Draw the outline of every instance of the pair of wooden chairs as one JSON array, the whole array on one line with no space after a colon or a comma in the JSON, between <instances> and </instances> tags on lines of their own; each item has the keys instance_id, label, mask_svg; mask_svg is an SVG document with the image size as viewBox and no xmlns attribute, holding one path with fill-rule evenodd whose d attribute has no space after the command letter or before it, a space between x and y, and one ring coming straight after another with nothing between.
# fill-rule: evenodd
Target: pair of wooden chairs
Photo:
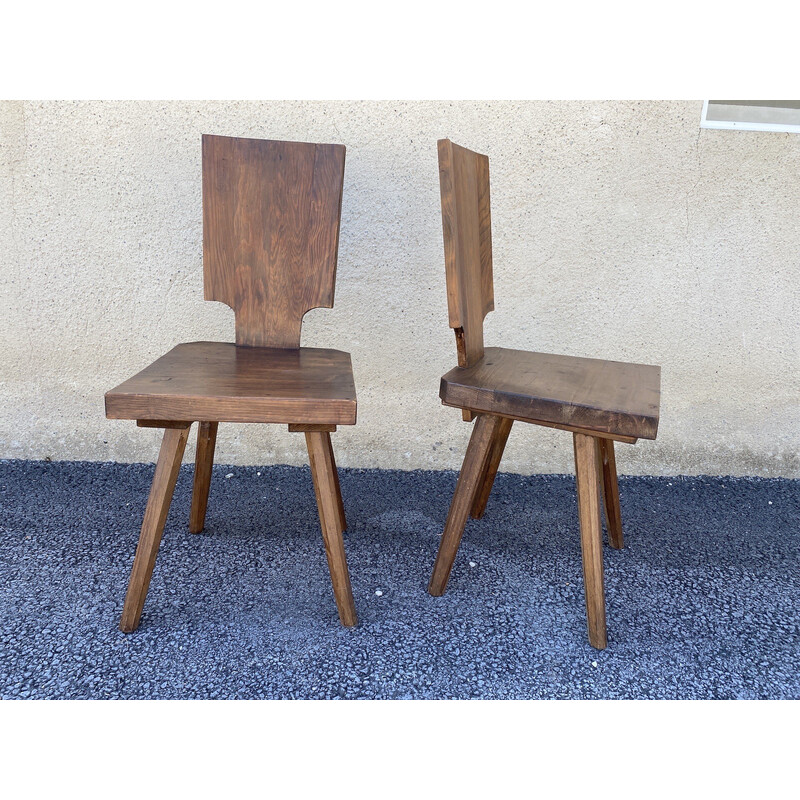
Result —
<instances>
[{"instance_id":1,"label":"pair of wooden chairs","mask_svg":"<svg viewBox=\"0 0 800 800\"><path fill-rule=\"evenodd\" d=\"M280 423L305 434L324 543L340 620L347 627L357 622L342 536L346 522L330 435L339 426L356 423L356 397L350 355L336 350L299 347L302 317L311 308L333 306L345 156L344 146L203 136L203 241L205 299L222 301L235 310L236 343L196 342L178 346L105 396L107 418L136 420L139 426L165 429L119 627L129 633L138 627L191 424L199 423L189 527L193 533L203 531L218 422ZM468 516L482 517L514 419L573 432L589 641L596 648L606 647L600 503L604 498L610 546L623 547L613 442L633 443L639 438L656 438L660 373L658 367L483 347L483 319L493 306L488 158L444 140L438 143L449 318L456 335L458 366L442 377L440 393L443 404L457 407L474 426L447 520L428 589L433 596L444 592Z\"/></svg>"}]
</instances>

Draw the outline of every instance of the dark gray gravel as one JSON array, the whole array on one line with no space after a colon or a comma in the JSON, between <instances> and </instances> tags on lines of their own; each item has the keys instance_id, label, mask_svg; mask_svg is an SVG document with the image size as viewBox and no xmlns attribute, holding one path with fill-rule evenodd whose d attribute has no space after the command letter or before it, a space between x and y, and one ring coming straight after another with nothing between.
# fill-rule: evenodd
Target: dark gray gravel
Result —
<instances>
[{"instance_id":1,"label":"dark gray gravel","mask_svg":"<svg viewBox=\"0 0 800 800\"><path fill-rule=\"evenodd\" d=\"M117 624L153 467L145 465L0 461L0 697L14 698L800 698L800 481L769 479L693 478L623 478L621 488L626 550L605 549L610 646L603 653L591 649L586 639L574 481L566 476L499 476L484 520L469 523L445 597L431 598L425 589L456 476L451 472L342 470L341 483L349 523L346 544L360 624L356 629L342 629L336 616L307 467L215 467L206 531L195 537L186 530L192 470L182 469L141 625L136 634L120 634Z\"/></svg>"}]
</instances>

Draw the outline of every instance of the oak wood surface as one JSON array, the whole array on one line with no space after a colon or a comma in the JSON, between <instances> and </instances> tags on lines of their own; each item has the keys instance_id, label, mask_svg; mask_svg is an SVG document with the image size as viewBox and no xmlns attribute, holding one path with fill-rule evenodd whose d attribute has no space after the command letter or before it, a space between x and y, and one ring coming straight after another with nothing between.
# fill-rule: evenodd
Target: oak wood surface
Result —
<instances>
[{"instance_id":1,"label":"oak wood surface","mask_svg":"<svg viewBox=\"0 0 800 800\"><path fill-rule=\"evenodd\" d=\"M614 442L610 440L598 439L598 465L601 477L600 483L609 541L610 545L616 549L622 549L624 544L620 505L617 471L615 459Z\"/></svg>"},{"instance_id":2,"label":"oak wood surface","mask_svg":"<svg viewBox=\"0 0 800 800\"><path fill-rule=\"evenodd\" d=\"M287 349L239 347L229 343L209 342L180 344L139 373L106 394L106 416L113 419L170 420L185 418L202 421L301 423L352 425L356 423L356 396L350 355L341 351L313 348Z\"/></svg>"},{"instance_id":3,"label":"oak wood surface","mask_svg":"<svg viewBox=\"0 0 800 800\"><path fill-rule=\"evenodd\" d=\"M144 516L120 623L120 630L131 633L139 626L142 610L147 594L166 520L177 479L191 423L186 421L183 428L172 427L165 429L160 452Z\"/></svg>"},{"instance_id":4,"label":"oak wood surface","mask_svg":"<svg viewBox=\"0 0 800 800\"><path fill-rule=\"evenodd\" d=\"M602 530L600 518L599 475L597 449L599 445L597 438L581 434L573 434L577 489L586 608L589 640L591 645L598 649L603 649L607 646L602 543Z\"/></svg>"},{"instance_id":5,"label":"oak wood surface","mask_svg":"<svg viewBox=\"0 0 800 800\"><path fill-rule=\"evenodd\" d=\"M276 141L204 135L202 139L203 157L203 238L205 299L226 302L236 313L236 344L262 347L299 348L303 314L314 307L333 307L345 157L345 146L339 145Z\"/></svg>"},{"instance_id":6,"label":"oak wood surface","mask_svg":"<svg viewBox=\"0 0 800 800\"><path fill-rule=\"evenodd\" d=\"M658 427L660 390L660 367L490 347L479 361L467 368L456 367L441 378L440 397L444 403L491 414L504 414L533 422L542 421L635 438L655 439Z\"/></svg>"},{"instance_id":7,"label":"oak wood surface","mask_svg":"<svg viewBox=\"0 0 800 800\"><path fill-rule=\"evenodd\" d=\"M223 301L235 311L236 343L200 342L181 344L105 395L106 417L114 419L136 419L139 426L166 429L146 512L120 627L131 632L138 625L191 421L200 421L189 529L197 533L204 527L218 422L287 423L290 430L306 432L326 549L339 613L344 625L354 625L356 620L341 535L346 523L329 433L338 426L356 423L356 397L350 355L336 350L300 347L301 322L308 309L333 306L341 209L345 147L203 135L203 243L205 299Z\"/></svg>"},{"instance_id":8,"label":"oak wood surface","mask_svg":"<svg viewBox=\"0 0 800 800\"><path fill-rule=\"evenodd\" d=\"M602 431L595 431L573 426L539 420L504 414L494 414L497 416L535 425L565 431L572 433L582 433L600 438L607 438L619 442L634 444L638 441L636 438L607 433ZM472 414L472 418L476 417L481 413L486 413L475 410L464 409L460 406L443 402L443 405L455 408L460 408L464 411Z\"/></svg>"},{"instance_id":9,"label":"oak wood surface","mask_svg":"<svg viewBox=\"0 0 800 800\"><path fill-rule=\"evenodd\" d=\"M487 157L443 139L438 141L440 188L450 328L455 328L459 366L468 366L483 356L483 322L486 314L494 308L492 264L489 165Z\"/></svg>"},{"instance_id":10,"label":"oak wood surface","mask_svg":"<svg viewBox=\"0 0 800 800\"><path fill-rule=\"evenodd\" d=\"M468 516L480 486L494 438L501 421L498 417L487 415L479 415L473 424L473 429L451 503L428 588L428 592L435 597L443 594L458 550Z\"/></svg>"},{"instance_id":11,"label":"oak wood surface","mask_svg":"<svg viewBox=\"0 0 800 800\"><path fill-rule=\"evenodd\" d=\"M357 624L357 619L342 535L344 523L339 511L339 495L338 478L332 452L329 432L305 432L305 434L323 538L336 602L340 620L344 626L353 626Z\"/></svg>"},{"instance_id":12,"label":"oak wood surface","mask_svg":"<svg viewBox=\"0 0 800 800\"><path fill-rule=\"evenodd\" d=\"M478 490L469 515L476 520L483 517L490 494L513 422L511 418L501 417L493 436L489 455Z\"/></svg>"},{"instance_id":13,"label":"oak wood surface","mask_svg":"<svg viewBox=\"0 0 800 800\"><path fill-rule=\"evenodd\" d=\"M189 529L191 533L200 533L204 528L212 471L218 422L200 422L198 426L194 476L190 515Z\"/></svg>"}]
</instances>

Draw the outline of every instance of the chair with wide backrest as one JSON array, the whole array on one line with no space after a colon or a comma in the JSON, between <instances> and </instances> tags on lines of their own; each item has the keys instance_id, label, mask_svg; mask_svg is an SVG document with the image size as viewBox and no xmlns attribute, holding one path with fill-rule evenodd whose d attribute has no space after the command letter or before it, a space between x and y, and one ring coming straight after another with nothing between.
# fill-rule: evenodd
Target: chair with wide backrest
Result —
<instances>
[{"instance_id":1,"label":"chair with wide backrest","mask_svg":"<svg viewBox=\"0 0 800 800\"><path fill-rule=\"evenodd\" d=\"M202 139L204 298L228 304L235 312L235 344L214 342L183 343L105 395L107 418L136 420L139 426L165 429L119 626L127 633L138 627L190 427L195 420L199 423L189 528L195 534L204 529L218 422L287 423L290 431L305 433L322 532L339 616L345 626L357 622L342 536L346 523L330 436L337 426L356 423L356 397L350 355L336 350L300 347L302 317L310 308L333 307L345 156L345 146L249 139L204 135Z\"/></svg>"},{"instance_id":2,"label":"chair with wide backrest","mask_svg":"<svg viewBox=\"0 0 800 800\"><path fill-rule=\"evenodd\" d=\"M601 650L607 644L600 507L601 496L605 507L609 544L616 549L623 546L614 442L635 443L639 438L655 439L659 420L660 367L483 346L483 324L486 314L494 309L491 240L489 158L445 140L438 141L440 183L449 320L457 338L458 366L442 377L439 394L444 405L461 408L464 420L475 423L452 500L428 589L434 597L445 590L468 516L482 518L512 425L515 420L565 430L573 434L588 632L591 645Z\"/></svg>"}]
</instances>

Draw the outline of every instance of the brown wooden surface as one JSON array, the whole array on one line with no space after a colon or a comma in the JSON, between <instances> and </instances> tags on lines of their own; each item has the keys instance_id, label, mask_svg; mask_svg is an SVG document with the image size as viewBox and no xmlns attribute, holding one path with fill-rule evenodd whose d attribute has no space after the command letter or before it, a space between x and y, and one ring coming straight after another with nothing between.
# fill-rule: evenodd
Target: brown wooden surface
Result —
<instances>
[{"instance_id":1,"label":"brown wooden surface","mask_svg":"<svg viewBox=\"0 0 800 800\"><path fill-rule=\"evenodd\" d=\"M431 595L440 596L445 590L469 513L479 489L494 437L501 422L499 418L488 415L479 415L476 419L452 500L437 554L428 590Z\"/></svg>"},{"instance_id":2,"label":"brown wooden surface","mask_svg":"<svg viewBox=\"0 0 800 800\"><path fill-rule=\"evenodd\" d=\"M443 139L438 142L440 186L449 317L449 324L455 331L460 366L468 366L483 356L483 323L485 315L494 308L492 268L489 162L487 157Z\"/></svg>"},{"instance_id":3,"label":"brown wooden surface","mask_svg":"<svg viewBox=\"0 0 800 800\"><path fill-rule=\"evenodd\" d=\"M581 433L628 444L635 444L638 440L633 437L622 436L601 431L594 431L579 427L538 420L516 416L500 414L495 415L515 421L523 422L554 429L566 431L572 433ZM462 409L465 413L469 413L476 417L482 412L466 409ZM442 404L449 407L458 408L461 406L448 404L443 402Z\"/></svg>"},{"instance_id":4,"label":"brown wooden surface","mask_svg":"<svg viewBox=\"0 0 800 800\"><path fill-rule=\"evenodd\" d=\"M615 454L613 441L598 439L598 461L601 477L600 482L608 534L609 544L616 549L622 549L624 545Z\"/></svg>"},{"instance_id":5,"label":"brown wooden surface","mask_svg":"<svg viewBox=\"0 0 800 800\"><path fill-rule=\"evenodd\" d=\"M218 422L200 422L198 426L193 489L190 513L189 529L191 533L200 533L204 528L212 471Z\"/></svg>"},{"instance_id":6,"label":"brown wooden surface","mask_svg":"<svg viewBox=\"0 0 800 800\"><path fill-rule=\"evenodd\" d=\"M660 367L654 366L538 353L493 347L486 349L483 358L469 368L456 367L441 378L440 397L444 403L492 414L503 414L532 422L541 421L635 438L655 439L658 427L660 391Z\"/></svg>"},{"instance_id":7,"label":"brown wooden surface","mask_svg":"<svg viewBox=\"0 0 800 800\"><path fill-rule=\"evenodd\" d=\"M336 602L340 619L344 626L353 626L357 624L357 619L342 536L343 526L343 516L339 511L340 495L338 489L338 479L330 441L330 435L326 432L307 432L305 433L324 543Z\"/></svg>"},{"instance_id":8,"label":"brown wooden surface","mask_svg":"<svg viewBox=\"0 0 800 800\"><path fill-rule=\"evenodd\" d=\"M204 421L301 423L352 425L356 423L356 398L350 355L341 351L310 348L291 350L268 348L238 347L232 344L215 342L196 342L179 345L145 369L106 394L106 416L114 419L171 420L183 418Z\"/></svg>"},{"instance_id":9,"label":"brown wooden surface","mask_svg":"<svg viewBox=\"0 0 800 800\"><path fill-rule=\"evenodd\" d=\"M262 347L299 348L302 317L311 308L333 306L345 156L345 147L340 145L288 142L203 135L203 211L205 299L224 302L236 312L236 344Z\"/></svg>"},{"instance_id":10,"label":"brown wooden surface","mask_svg":"<svg viewBox=\"0 0 800 800\"><path fill-rule=\"evenodd\" d=\"M600 517L599 476L597 450L599 443L595 437L578 434L573 434L574 443L578 504L588 632L590 644L597 649L604 649L607 643L606 632L606 616L604 590L602 539L602 530Z\"/></svg>"},{"instance_id":11,"label":"brown wooden surface","mask_svg":"<svg viewBox=\"0 0 800 800\"><path fill-rule=\"evenodd\" d=\"M176 483L191 423L187 421L182 429L173 427L165 429L160 452L145 512L120 624L120 631L133 632L138 627L153 571L168 512Z\"/></svg>"},{"instance_id":12,"label":"brown wooden surface","mask_svg":"<svg viewBox=\"0 0 800 800\"><path fill-rule=\"evenodd\" d=\"M470 512L470 516L475 519L480 519L484 514L485 510L513 422L510 418L501 417L492 439L491 447L483 475L480 482L479 489L477 493Z\"/></svg>"}]
</instances>

